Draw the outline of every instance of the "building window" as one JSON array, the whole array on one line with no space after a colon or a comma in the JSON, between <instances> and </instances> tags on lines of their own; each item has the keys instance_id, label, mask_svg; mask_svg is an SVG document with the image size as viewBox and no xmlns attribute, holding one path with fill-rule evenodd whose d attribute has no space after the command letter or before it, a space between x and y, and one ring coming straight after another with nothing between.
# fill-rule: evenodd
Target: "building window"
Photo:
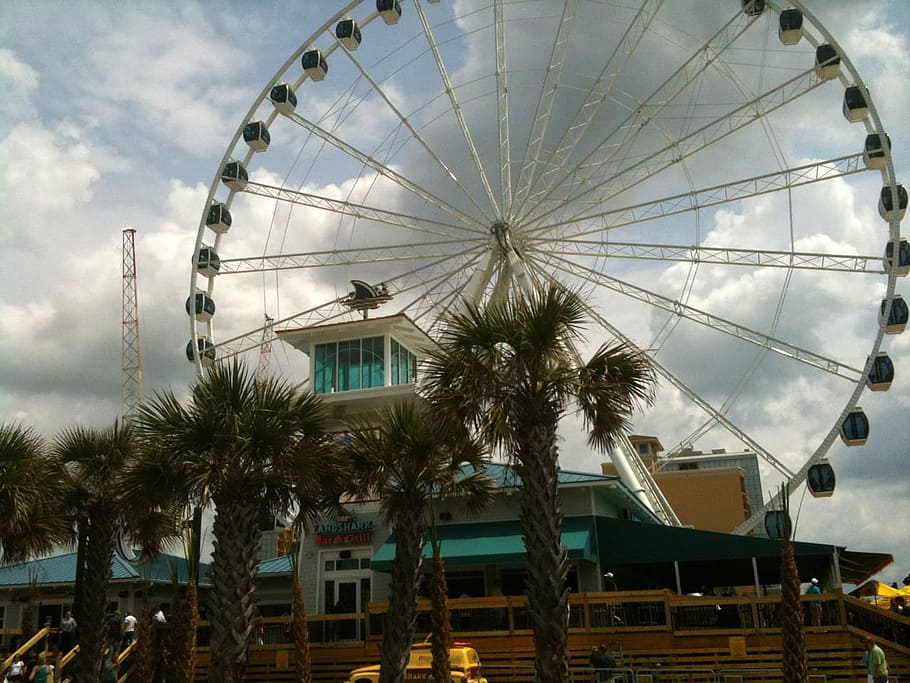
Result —
<instances>
[{"instance_id":1,"label":"building window","mask_svg":"<svg viewBox=\"0 0 910 683\"><path fill-rule=\"evenodd\" d=\"M679 463L679 471L688 470L695 470L699 469L699 464L696 462L690 462L686 463Z\"/></svg>"},{"instance_id":2,"label":"building window","mask_svg":"<svg viewBox=\"0 0 910 683\"><path fill-rule=\"evenodd\" d=\"M417 362L416 355L412 353L393 338L391 342L391 385L411 384L416 382L417 368Z\"/></svg>"},{"instance_id":3,"label":"building window","mask_svg":"<svg viewBox=\"0 0 910 683\"><path fill-rule=\"evenodd\" d=\"M645 443L639 443L638 446L639 454L646 455L649 453L649 445Z\"/></svg>"},{"instance_id":4,"label":"building window","mask_svg":"<svg viewBox=\"0 0 910 683\"><path fill-rule=\"evenodd\" d=\"M314 374L314 392L324 394L336 392L378 387L383 386L384 372L384 363L383 336L319 344L315 345Z\"/></svg>"},{"instance_id":5,"label":"building window","mask_svg":"<svg viewBox=\"0 0 910 683\"><path fill-rule=\"evenodd\" d=\"M0 606L0 631L2 631L5 627L5 608L4 606Z\"/></svg>"}]
</instances>

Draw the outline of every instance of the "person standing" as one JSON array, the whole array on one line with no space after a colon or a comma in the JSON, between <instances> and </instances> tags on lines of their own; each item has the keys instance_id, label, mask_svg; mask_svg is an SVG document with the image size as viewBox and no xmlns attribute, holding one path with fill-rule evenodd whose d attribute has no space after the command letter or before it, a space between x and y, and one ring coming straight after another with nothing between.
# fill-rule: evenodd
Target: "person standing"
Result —
<instances>
[{"instance_id":1,"label":"person standing","mask_svg":"<svg viewBox=\"0 0 910 683\"><path fill-rule=\"evenodd\" d=\"M22 681L26 666L24 661L20 656L11 663L6 673L6 679L11 683L16 683Z\"/></svg>"},{"instance_id":2,"label":"person standing","mask_svg":"<svg viewBox=\"0 0 910 683\"><path fill-rule=\"evenodd\" d=\"M166 617L162 608L159 606L153 613L152 618L155 624L160 625L166 624Z\"/></svg>"},{"instance_id":3,"label":"person standing","mask_svg":"<svg viewBox=\"0 0 910 683\"><path fill-rule=\"evenodd\" d=\"M808 601L809 618L811 626L821 626L822 606L820 601L816 600ZM822 592L819 585L819 580L813 577L806 591L806 595L820 595Z\"/></svg>"},{"instance_id":4,"label":"person standing","mask_svg":"<svg viewBox=\"0 0 910 683\"><path fill-rule=\"evenodd\" d=\"M122 626L123 637L122 638L121 649L127 648L135 639L135 632L137 621L130 610L126 610L126 613L123 619Z\"/></svg>"},{"instance_id":5,"label":"person standing","mask_svg":"<svg viewBox=\"0 0 910 683\"><path fill-rule=\"evenodd\" d=\"M888 679L888 671L887 662L883 650L876 644L872 638L867 637L865 641L868 656L867 667L867 672L872 678L873 683L887 683Z\"/></svg>"},{"instance_id":6,"label":"person standing","mask_svg":"<svg viewBox=\"0 0 910 683\"><path fill-rule=\"evenodd\" d=\"M46 683L53 673L54 667L46 663L46 654L40 653L38 661L38 665L32 669L31 673L28 680L34 683Z\"/></svg>"},{"instance_id":7,"label":"person standing","mask_svg":"<svg viewBox=\"0 0 910 683\"><path fill-rule=\"evenodd\" d=\"M58 649L62 655L71 651L75 644L75 632L78 625L71 611L67 610L63 618L60 623L60 635L58 645Z\"/></svg>"}]
</instances>

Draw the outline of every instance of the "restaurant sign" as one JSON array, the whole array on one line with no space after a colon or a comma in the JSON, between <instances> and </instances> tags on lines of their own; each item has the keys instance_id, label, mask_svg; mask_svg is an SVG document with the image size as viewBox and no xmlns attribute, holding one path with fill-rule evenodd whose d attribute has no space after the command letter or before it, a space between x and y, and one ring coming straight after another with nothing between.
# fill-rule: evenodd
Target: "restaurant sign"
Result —
<instances>
[{"instance_id":1,"label":"restaurant sign","mask_svg":"<svg viewBox=\"0 0 910 683\"><path fill-rule=\"evenodd\" d=\"M366 543L370 543L372 539L373 522L371 520L363 521L350 520L352 521L339 521L320 524L315 527L315 542L319 545L344 545Z\"/></svg>"}]
</instances>

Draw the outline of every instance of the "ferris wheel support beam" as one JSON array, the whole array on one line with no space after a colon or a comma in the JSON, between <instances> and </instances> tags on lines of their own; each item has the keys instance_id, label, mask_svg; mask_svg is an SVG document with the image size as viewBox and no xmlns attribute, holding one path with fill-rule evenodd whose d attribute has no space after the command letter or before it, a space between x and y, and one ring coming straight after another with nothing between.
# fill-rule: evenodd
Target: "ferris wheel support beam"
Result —
<instances>
[{"instance_id":1,"label":"ferris wheel support beam","mask_svg":"<svg viewBox=\"0 0 910 683\"><path fill-rule=\"evenodd\" d=\"M862 154L855 154L753 177L624 207L589 214L568 220L554 222L539 226L527 234L544 235L553 229L593 221L601 221L601 227L561 235L562 238L591 234L628 225L706 208L842 177L867 170L862 161Z\"/></svg>"},{"instance_id":2,"label":"ferris wheel support beam","mask_svg":"<svg viewBox=\"0 0 910 683\"><path fill-rule=\"evenodd\" d=\"M664 0L646 0L639 9L588 93L584 102L576 113L574 120L567 128L546 161L547 168L543 171L539 178L542 183L542 192L550 191L558 173L562 170L610 94L617 79L621 74L660 8ZM529 173L527 181L520 184L522 201L518 213L522 212L524 204L535 178ZM532 195L531 199L541 196L539 192ZM540 132L541 140L546 130ZM555 95L555 83L552 89ZM536 153L533 161L537 162ZM574 1L572 6L574 18Z\"/></svg>"},{"instance_id":3,"label":"ferris wheel support beam","mask_svg":"<svg viewBox=\"0 0 910 683\"><path fill-rule=\"evenodd\" d=\"M872 274L880 275L885 273L880 255L832 254L823 253L736 249L696 246L614 242L595 240L567 240L560 246L554 246L548 249L549 253L561 256L592 256L600 258L623 258L644 260L741 266L781 268Z\"/></svg>"},{"instance_id":4,"label":"ferris wheel support beam","mask_svg":"<svg viewBox=\"0 0 910 683\"><path fill-rule=\"evenodd\" d=\"M337 149L355 159L419 197L426 202L468 224L482 225L478 220L466 214L403 176L385 164L362 152L315 123L296 113L285 115L291 120Z\"/></svg>"},{"instance_id":5,"label":"ferris wheel support beam","mask_svg":"<svg viewBox=\"0 0 910 683\"><path fill-rule=\"evenodd\" d=\"M565 59L572 27L576 16L577 0L566 0L544 79L526 149L524 162L520 171L517 191L514 198L514 205L509 214L510 219L515 213L519 213L535 178L536 167L540 159L540 153L548 127L553 105L565 63Z\"/></svg>"},{"instance_id":6,"label":"ferris wheel support beam","mask_svg":"<svg viewBox=\"0 0 910 683\"><path fill-rule=\"evenodd\" d=\"M695 80L700 77L712 62L738 39L751 24L754 18L746 16L744 12L739 12L710 38L681 66L670 76L625 119L601 140L588 155L566 172L566 165L584 130L577 132L577 138L571 146L563 144L564 153L539 177L543 182L541 189L529 196L532 206L521 215L525 221L529 220L540 205L555 189L561 186L591 159L597 149L610 149L609 156L600 163L605 163L628 144L648 122L667 106ZM625 132L621 142L608 145L609 141L620 132ZM643 33L647 25L641 27Z\"/></svg>"},{"instance_id":7,"label":"ferris wheel support beam","mask_svg":"<svg viewBox=\"0 0 910 683\"><path fill-rule=\"evenodd\" d=\"M485 170L465 119L461 105L457 98L445 65L441 57L435 38L427 20L420 2L415 2L414 6L418 15L446 92L463 136L467 147L491 207L496 215L501 215L499 206L491 187Z\"/></svg>"},{"instance_id":8,"label":"ferris wheel support beam","mask_svg":"<svg viewBox=\"0 0 910 683\"><path fill-rule=\"evenodd\" d=\"M570 272L587 280L670 313L747 342L839 377L858 383L863 377L862 371L797 346L679 302L584 266L574 263L555 255L550 255L564 272Z\"/></svg>"}]
</instances>

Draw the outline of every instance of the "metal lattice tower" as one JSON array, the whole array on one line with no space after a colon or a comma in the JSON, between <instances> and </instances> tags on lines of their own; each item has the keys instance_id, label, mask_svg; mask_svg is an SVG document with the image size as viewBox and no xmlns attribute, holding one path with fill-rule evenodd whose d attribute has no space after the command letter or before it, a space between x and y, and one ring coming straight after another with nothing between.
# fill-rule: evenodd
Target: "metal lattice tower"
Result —
<instances>
[{"instance_id":1,"label":"metal lattice tower","mask_svg":"<svg viewBox=\"0 0 910 683\"><path fill-rule=\"evenodd\" d=\"M262 336L262 343L260 347L260 353L257 368L255 374L256 382L265 379L269 370L271 353L271 344L273 333L273 327L274 319L268 315L265 315L265 319Z\"/></svg>"},{"instance_id":2,"label":"metal lattice tower","mask_svg":"<svg viewBox=\"0 0 910 683\"><path fill-rule=\"evenodd\" d=\"M138 297L136 276L134 228L127 228L123 230L122 267L123 276L122 299L122 338L121 353L122 389L121 394L123 420L129 419L142 399L141 349L138 310Z\"/></svg>"}]
</instances>

